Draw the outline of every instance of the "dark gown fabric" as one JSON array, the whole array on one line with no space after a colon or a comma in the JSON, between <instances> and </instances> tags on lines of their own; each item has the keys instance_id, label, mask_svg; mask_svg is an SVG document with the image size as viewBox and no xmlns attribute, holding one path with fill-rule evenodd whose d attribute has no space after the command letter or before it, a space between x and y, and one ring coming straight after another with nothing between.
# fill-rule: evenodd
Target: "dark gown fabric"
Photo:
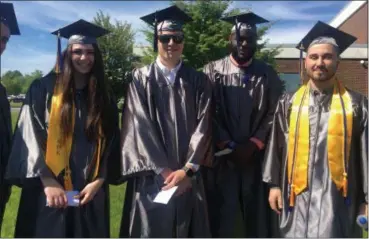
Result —
<instances>
[{"instance_id":1,"label":"dark gown fabric","mask_svg":"<svg viewBox=\"0 0 369 239\"><path fill-rule=\"evenodd\" d=\"M233 141L240 144L248 142L252 136L266 144L277 100L281 93L281 82L277 74L272 67L261 61L254 59L249 66L242 68L236 67L228 56L217 61L210 63L204 67L204 71L212 81L213 88L214 115L213 119L214 129L214 143L226 141ZM206 168L202 170L208 201L212 235L216 237L233 237L236 231L242 229L244 237L271 237L271 212L268 205L268 186L262 182L261 172L264 150L253 153L253 162L245 169L238 168L231 160L233 154L214 158L214 164L212 168ZM236 228L236 216L241 212L243 220L242 228Z\"/></svg>"},{"instance_id":2,"label":"dark gown fabric","mask_svg":"<svg viewBox=\"0 0 369 239\"><path fill-rule=\"evenodd\" d=\"M168 167L174 171L180 169L187 163L205 165L210 163L211 155L211 85L205 75L183 64L178 72L174 83L169 83L158 66L154 63L148 66L132 71L132 81L129 86L123 111L121 135L122 173L128 180L120 237L210 237L209 227L203 188L202 178L197 176L192 179L192 189L180 196L176 196L166 205L154 203L153 199L163 186L163 177L154 173L156 169Z\"/></svg>"},{"instance_id":3,"label":"dark gown fabric","mask_svg":"<svg viewBox=\"0 0 369 239\"><path fill-rule=\"evenodd\" d=\"M65 209L54 209L46 206L46 198L41 181L40 176L55 177L45 162L44 156L52 97L56 78L55 74L51 73L46 76L33 82L30 87L21 110L15 133L7 170L7 177L12 183L22 187L22 191L15 230L15 237L109 237L109 210L108 171L107 165L118 158L119 160L119 155L112 153L119 149L119 138L118 111L112 99L112 103L115 110L115 119L112 119L116 127L115 134L111 135L107 139L106 147L102 155L98 177L105 178L105 182L96 194L93 200L81 207L69 207ZM90 181L91 170L88 170L96 144L88 140L84 131L84 127L87 115L87 87L83 90L76 90L74 99L76 108L74 133L70 161L72 173L73 190L81 191ZM63 185L63 172L55 178ZM117 160L115 165L119 165Z\"/></svg>"},{"instance_id":4,"label":"dark gown fabric","mask_svg":"<svg viewBox=\"0 0 369 239\"><path fill-rule=\"evenodd\" d=\"M0 235L1 231L2 222L6 204L9 198L11 189L10 184L6 182L4 178L10 149L12 132L11 124L11 120L10 107L9 102L7 98L6 90L0 82Z\"/></svg>"},{"instance_id":5,"label":"dark gown fabric","mask_svg":"<svg viewBox=\"0 0 369 239\"><path fill-rule=\"evenodd\" d=\"M321 92L314 90L310 91L309 113L310 141L310 152L308 168L308 188L296 197L294 209L289 213L288 208L287 188L288 180L286 175L288 135L289 120L294 94L285 94L279 100L273 122L270 141L266 151L263 175L263 179L267 184L282 188L283 208L279 219L280 237L361 237L362 230L356 225L356 217L358 213L360 203L368 202L367 194L368 186L368 164L368 123L367 98L355 92L348 90L352 100L353 110L353 129L350 156L348 168L348 196L350 203L346 204L341 191L338 191L330 176L327 155L327 135L330 103L331 103L333 89Z\"/></svg>"}]
</instances>

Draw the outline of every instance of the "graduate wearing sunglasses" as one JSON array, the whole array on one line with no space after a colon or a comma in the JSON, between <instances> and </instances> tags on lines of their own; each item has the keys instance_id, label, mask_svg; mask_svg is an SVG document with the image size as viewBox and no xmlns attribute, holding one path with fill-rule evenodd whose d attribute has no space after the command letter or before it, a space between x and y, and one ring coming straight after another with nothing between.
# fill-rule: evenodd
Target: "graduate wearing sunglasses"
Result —
<instances>
[{"instance_id":1,"label":"graduate wearing sunglasses","mask_svg":"<svg viewBox=\"0 0 369 239\"><path fill-rule=\"evenodd\" d=\"M120 237L210 237L202 180L197 174L200 165L209 163L211 152L211 116L210 112L211 92L211 86L205 75L199 72L182 62L181 57L184 45L183 24L192 19L175 6L151 14L140 18L155 27L154 42L154 49L158 51L158 56L155 62L142 68L133 70L132 79L125 100L125 105L123 110L121 135L122 175L129 178L127 186L122 224ZM167 190L178 186L175 194L170 200L168 204L160 204L152 201L161 190Z\"/></svg>"}]
</instances>

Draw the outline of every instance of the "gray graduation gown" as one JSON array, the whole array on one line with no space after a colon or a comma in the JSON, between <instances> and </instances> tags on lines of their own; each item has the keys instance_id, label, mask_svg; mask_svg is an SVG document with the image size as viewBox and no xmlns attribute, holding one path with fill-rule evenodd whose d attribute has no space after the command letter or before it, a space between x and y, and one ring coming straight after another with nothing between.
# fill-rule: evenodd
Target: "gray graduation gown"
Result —
<instances>
[{"instance_id":1,"label":"gray graduation gown","mask_svg":"<svg viewBox=\"0 0 369 239\"><path fill-rule=\"evenodd\" d=\"M349 90L354 110L352 139L348 171L348 194L350 202L347 206L340 190L339 192L330 177L327 156L327 137L329 110L332 94L332 90L321 93L312 90L310 94L309 118L310 122L310 153L308 171L308 189L301 194L296 196L295 206L291 212L288 211L287 185L288 181L286 173L288 134L289 118L294 94L283 95L279 100L272 126L270 142L266 151L263 179L267 183L282 188L283 208L279 221L280 236L285 237L361 237L361 229L355 224L359 203L368 202L367 194L368 182L367 166L368 160L367 154L368 150L368 121L367 100L364 96Z\"/></svg>"},{"instance_id":2,"label":"gray graduation gown","mask_svg":"<svg viewBox=\"0 0 369 239\"><path fill-rule=\"evenodd\" d=\"M121 136L122 176L129 178L127 188L120 237L210 237L208 219L201 177L195 176L192 181L192 190L174 198L166 205L154 203L153 199L163 186L163 177L154 173L155 169L168 167L174 171L182 168L187 162L202 165L209 164L211 157L211 114L210 110L211 98L211 85L204 75L183 64L180 68L173 84L168 84L166 79L157 65L154 63L142 68L134 70L132 74L132 81L129 86L123 110Z\"/></svg>"},{"instance_id":3,"label":"gray graduation gown","mask_svg":"<svg viewBox=\"0 0 369 239\"><path fill-rule=\"evenodd\" d=\"M254 59L248 67L240 68L231 63L230 55L217 61L210 63L204 67L204 71L213 82L214 114L213 120L214 128L214 143L226 141L233 141L237 143L246 143L252 136L265 143L270 129L276 103L281 93L281 81L273 68L260 60ZM214 168L203 170L203 176L206 182L205 186L209 203L209 211L213 237L233 237L236 223L236 217L241 209L244 221L243 226L245 237L269 237L270 233L269 226L269 216L270 212L267 206L267 189L261 178L261 166L264 150L254 153L254 163L246 170L237 169L231 161L225 159L233 156L215 157Z\"/></svg>"},{"instance_id":4,"label":"gray graduation gown","mask_svg":"<svg viewBox=\"0 0 369 239\"><path fill-rule=\"evenodd\" d=\"M5 206L9 198L11 189L9 184L5 181L4 177L10 149L12 132L11 121L10 107L6 92L4 87L0 82L0 232L1 234L1 229L3 217L5 209Z\"/></svg>"},{"instance_id":5,"label":"gray graduation gown","mask_svg":"<svg viewBox=\"0 0 369 239\"><path fill-rule=\"evenodd\" d=\"M7 170L7 178L13 183L23 188L22 189L15 231L15 237L109 237L109 215L108 186L106 181L96 194L93 200L81 207L69 207L65 209L58 209L46 207L46 197L39 176L55 177L63 186L63 172L55 176L47 166L44 157L52 98L56 77L53 72L46 76L33 82L29 89L23 106L21 110L14 137ZM72 174L73 190L81 191L90 181L91 170L88 170L92 160L96 144L89 141L84 131L84 127L87 115L87 89L75 92L75 123L70 163ZM119 137L118 112L115 106L116 128L116 133L107 137L107 144L102 156L99 172L99 177L107 178L107 163L114 160L114 147L119 149ZM115 165L119 165L117 160ZM116 154L116 158L120 157Z\"/></svg>"}]
</instances>

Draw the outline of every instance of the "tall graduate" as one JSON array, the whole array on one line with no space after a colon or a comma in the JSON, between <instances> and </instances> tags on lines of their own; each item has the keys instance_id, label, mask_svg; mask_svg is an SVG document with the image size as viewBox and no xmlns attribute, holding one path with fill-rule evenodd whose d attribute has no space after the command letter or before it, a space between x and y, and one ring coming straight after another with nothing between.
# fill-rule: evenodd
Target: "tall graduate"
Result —
<instances>
[{"instance_id":1,"label":"tall graduate","mask_svg":"<svg viewBox=\"0 0 369 239\"><path fill-rule=\"evenodd\" d=\"M0 81L0 235L1 233L1 226L6 204L9 198L11 189L10 185L4 180L5 172L11 145L12 128L11 123L10 105L8 100L6 90ZM1 42L0 55L3 53L9 40L11 35L20 35L19 27L18 26L16 16L14 10L13 4L9 3L0 3L0 20ZM2 61L6 61L7 59L1 58Z\"/></svg>"},{"instance_id":2,"label":"tall graduate","mask_svg":"<svg viewBox=\"0 0 369 239\"><path fill-rule=\"evenodd\" d=\"M107 179L107 165L115 158L119 159L119 154L113 155L114 149L119 149L119 137L118 112L115 101L109 92L104 77L103 61L96 38L105 35L108 31L82 19L54 32L58 37L58 60L54 71L32 83L26 95L26 99L20 113L7 169L7 178L13 183L22 187L22 191L15 230L15 237L109 237L109 209ZM62 56L60 53L60 37L68 38L68 45Z\"/></svg>"},{"instance_id":3,"label":"tall graduate","mask_svg":"<svg viewBox=\"0 0 369 239\"><path fill-rule=\"evenodd\" d=\"M366 97L345 87L342 79L336 75L339 64L339 55L349 47L357 38L350 35L319 21L302 40L297 47L306 50L305 65L307 80L295 93L282 95L279 100L273 122L270 141L266 150L263 180L270 185L269 199L271 208L279 215L279 229L282 237L346 237L357 238L361 237L361 228L355 224L361 206L367 207L368 196L368 101Z\"/></svg>"},{"instance_id":4,"label":"tall graduate","mask_svg":"<svg viewBox=\"0 0 369 239\"><path fill-rule=\"evenodd\" d=\"M211 163L211 116L210 112L211 94L211 86L205 75L182 62L181 57L184 45L183 25L192 19L175 5L140 18L146 22L155 26L154 47L158 52L158 57L154 63L132 71L132 79L125 100L122 118L121 141L122 175L129 178L127 186L120 237L210 237L202 180L197 173L200 165ZM167 190L178 185L176 193L167 205L153 202L154 197L162 190Z\"/></svg>"},{"instance_id":5,"label":"tall graduate","mask_svg":"<svg viewBox=\"0 0 369 239\"><path fill-rule=\"evenodd\" d=\"M230 55L206 65L204 71L212 81L215 108L214 117L214 142L216 146L216 151L213 168L204 168L203 173L207 195L212 233L213 237L234 237L236 228L236 218L240 211L242 212L244 237L270 237L268 210L267 189L261 178L261 168L264 151L264 145L266 144L277 100L281 93L281 82L275 70L269 65L254 57L257 47L257 25L268 21L252 12L241 14L221 19L233 24L229 39L232 51Z\"/></svg>"}]
</instances>

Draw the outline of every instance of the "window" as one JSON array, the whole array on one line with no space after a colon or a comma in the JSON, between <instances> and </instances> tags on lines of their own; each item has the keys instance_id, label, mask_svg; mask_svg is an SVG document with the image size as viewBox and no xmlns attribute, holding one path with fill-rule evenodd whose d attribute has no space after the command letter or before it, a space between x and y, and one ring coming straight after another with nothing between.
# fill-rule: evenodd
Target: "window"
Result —
<instances>
[{"instance_id":1,"label":"window","mask_svg":"<svg viewBox=\"0 0 369 239\"><path fill-rule=\"evenodd\" d=\"M293 93L294 92L299 88L300 84L300 77L299 73L280 73L279 75L281 80L284 82L285 86L285 92L289 93Z\"/></svg>"}]
</instances>

